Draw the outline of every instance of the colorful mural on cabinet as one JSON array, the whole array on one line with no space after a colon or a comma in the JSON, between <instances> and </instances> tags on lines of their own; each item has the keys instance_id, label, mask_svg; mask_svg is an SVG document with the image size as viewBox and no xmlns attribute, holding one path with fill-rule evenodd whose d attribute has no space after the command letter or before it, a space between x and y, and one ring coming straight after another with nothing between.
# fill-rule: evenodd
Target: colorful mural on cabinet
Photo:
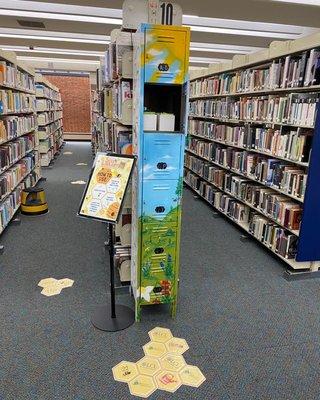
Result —
<instances>
[{"instance_id":1,"label":"colorful mural on cabinet","mask_svg":"<svg viewBox=\"0 0 320 400\"><path fill-rule=\"evenodd\" d=\"M176 314L179 268L180 237L181 225L181 202L183 186L183 166L185 137L187 130L188 68L190 33L188 28L182 27L142 24L134 37L134 78L133 121L133 149L138 158L133 178L132 268L131 282L136 303L136 321L141 319L141 305L170 304L172 317ZM176 126L173 132L144 130L144 111L148 111L148 96L156 96L161 93L153 105L158 101L166 101L166 93L172 93L181 93Z\"/></svg>"}]
</instances>

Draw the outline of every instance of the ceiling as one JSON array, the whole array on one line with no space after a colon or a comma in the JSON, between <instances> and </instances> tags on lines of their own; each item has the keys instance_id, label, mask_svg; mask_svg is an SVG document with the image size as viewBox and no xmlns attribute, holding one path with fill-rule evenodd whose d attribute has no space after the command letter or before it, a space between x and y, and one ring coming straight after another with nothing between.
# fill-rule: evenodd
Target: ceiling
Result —
<instances>
[{"instance_id":1,"label":"ceiling","mask_svg":"<svg viewBox=\"0 0 320 400\"><path fill-rule=\"evenodd\" d=\"M112 30L121 26L122 0L91 0L90 2L82 0L53 0L49 1L7 0L0 0L0 48L12 49L23 59L37 67L42 68L92 71L96 69L99 58L103 53ZM244 54L267 47L272 41L294 39L320 30L320 1L316 0L199 0L180 0L184 13L183 24L191 26L191 50L190 66L206 67L210 63L231 59L234 54ZM23 26L17 21L21 21L32 26ZM38 27L38 23L45 25Z\"/></svg>"}]
</instances>

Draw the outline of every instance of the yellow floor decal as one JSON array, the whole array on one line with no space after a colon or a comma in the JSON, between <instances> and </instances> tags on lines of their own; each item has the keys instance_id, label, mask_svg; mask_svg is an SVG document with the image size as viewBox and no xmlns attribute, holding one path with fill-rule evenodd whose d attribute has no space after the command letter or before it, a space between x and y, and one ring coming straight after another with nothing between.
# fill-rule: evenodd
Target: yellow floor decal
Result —
<instances>
[{"instance_id":1,"label":"yellow floor decal","mask_svg":"<svg viewBox=\"0 0 320 400\"><path fill-rule=\"evenodd\" d=\"M79 181L72 181L71 184L76 185L85 185L86 183L86 182L82 180L77 180Z\"/></svg>"},{"instance_id":2,"label":"yellow floor decal","mask_svg":"<svg viewBox=\"0 0 320 400\"><path fill-rule=\"evenodd\" d=\"M68 287L72 287L74 282L74 281L68 278L66 278L58 280L54 278L46 278L41 280L38 284L38 286L43 288L42 292L40 293L48 297L60 294L63 289Z\"/></svg>"},{"instance_id":3,"label":"yellow floor decal","mask_svg":"<svg viewBox=\"0 0 320 400\"><path fill-rule=\"evenodd\" d=\"M205 377L197 366L187 364L182 354L187 351L189 347L185 339L173 337L171 331L166 328L157 327L148 332L150 340L143 348L145 356L135 363L127 361L123 361L112 368L113 376L116 381L123 382L128 384L131 395L143 398L147 398L158 389L164 391L173 393L183 385L194 387L198 387L205 381Z\"/></svg>"}]
</instances>

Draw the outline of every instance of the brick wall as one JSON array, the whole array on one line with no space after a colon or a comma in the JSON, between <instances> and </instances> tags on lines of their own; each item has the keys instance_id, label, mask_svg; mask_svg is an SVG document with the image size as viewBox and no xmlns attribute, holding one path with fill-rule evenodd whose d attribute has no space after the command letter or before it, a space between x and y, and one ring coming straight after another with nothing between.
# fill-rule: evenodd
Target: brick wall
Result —
<instances>
[{"instance_id":1,"label":"brick wall","mask_svg":"<svg viewBox=\"0 0 320 400\"><path fill-rule=\"evenodd\" d=\"M67 134L72 133L83 134L87 134L91 132L91 102L90 98L91 94L90 80L89 76L70 76L46 75L46 77L49 81L60 89L63 105L63 119L64 133Z\"/></svg>"}]
</instances>

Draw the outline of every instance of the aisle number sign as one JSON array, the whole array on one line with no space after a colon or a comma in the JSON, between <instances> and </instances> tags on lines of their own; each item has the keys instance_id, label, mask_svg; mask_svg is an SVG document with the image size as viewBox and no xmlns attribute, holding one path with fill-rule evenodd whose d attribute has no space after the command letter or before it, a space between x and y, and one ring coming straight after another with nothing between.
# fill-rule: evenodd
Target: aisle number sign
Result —
<instances>
[{"instance_id":1,"label":"aisle number sign","mask_svg":"<svg viewBox=\"0 0 320 400\"><path fill-rule=\"evenodd\" d=\"M137 29L141 23L169 25L182 25L182 10L181 6L173 2L166 2L159 0L125 0L123 4L123 28L130 29Z\"/></svg>"},{"instance_id":2,"label":"aisle number sign","mask_svg":"<svg viewBox=\"0 0 320 400\"><path fill-rule=\"evenodd\" d=\"M90 176L89 180L83 195L78 214L80 216L91 218L111 223L116 223L120 214L124 198L135 160L133 156L120 155L116 154L97 153L95 161Z\"/></svg>"}]
</instances>

